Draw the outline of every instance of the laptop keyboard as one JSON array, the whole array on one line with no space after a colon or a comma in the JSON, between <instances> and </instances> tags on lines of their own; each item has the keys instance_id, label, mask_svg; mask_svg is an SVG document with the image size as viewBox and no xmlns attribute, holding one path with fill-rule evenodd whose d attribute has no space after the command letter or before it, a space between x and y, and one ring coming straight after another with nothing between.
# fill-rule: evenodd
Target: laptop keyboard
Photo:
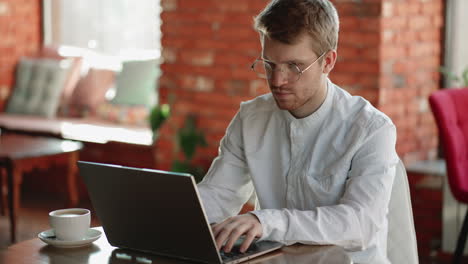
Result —
<instances>
[{"instance_id":1,"label":"laptop keyboard","mask_svg":"<svg viewBox=\"0 0 468 264\"><path fill-rule=\"evenodd\" d=\"M239 251L240 247L233 247L231 251L232 252L224 252L222 249L220 252L221 257L223 260L224 261L230 261L238 259L252 254L257 252L258 251L255 246L256 245L251 245L246 252L243 253Z\"/></svg>"}]
</instances>

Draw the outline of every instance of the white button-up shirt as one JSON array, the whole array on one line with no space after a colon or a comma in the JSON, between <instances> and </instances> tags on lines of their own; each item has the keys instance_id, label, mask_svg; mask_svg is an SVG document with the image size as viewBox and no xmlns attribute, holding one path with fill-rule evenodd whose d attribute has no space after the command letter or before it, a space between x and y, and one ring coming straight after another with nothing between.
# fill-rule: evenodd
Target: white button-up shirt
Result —
<instances>
[{"instance_id":1,"label":"white button-up shirt","mask_svg":"<svg viewBox=\"0 0 468 264\"><path fill-rule=\"evenodd\" d=\"M236 215L255 190L257 199L255 214L261 222L263 229L262 240L272 240L290 244L297 242L316 245L334 244L345 248L356 263L389 263L386 256L388 207L396 166L399 160L395 150L396 130L390 119L361 97L354 96L328 81L328 90L324 103L312 115L298 120L288 112L278 108L271 93L241 104L239 111L230 124L220 146L219 155L198 187L208 217L211 222L218 222L232 215Z\"/></svg>"}]
</instances>

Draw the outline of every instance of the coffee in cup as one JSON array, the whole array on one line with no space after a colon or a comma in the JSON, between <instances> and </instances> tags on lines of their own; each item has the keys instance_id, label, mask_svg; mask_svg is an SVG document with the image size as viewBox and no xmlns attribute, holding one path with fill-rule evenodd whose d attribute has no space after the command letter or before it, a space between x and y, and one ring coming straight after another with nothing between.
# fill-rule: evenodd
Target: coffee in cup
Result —
<instances>
[{"instance_id":1,"label":"coffee in cup","mask_svg":"<svg viewBox=\"0 0 468 264\"><path fill-rule=\"evenodd\" d=\"M69 241L74 241L84 239L89 228L90 228L91 214L88 209L78 208L71 208L67 209L62 209L53 211L49 213L49 222L54 231L56 238L60 240Z\"/></svg>"}]
</instances>

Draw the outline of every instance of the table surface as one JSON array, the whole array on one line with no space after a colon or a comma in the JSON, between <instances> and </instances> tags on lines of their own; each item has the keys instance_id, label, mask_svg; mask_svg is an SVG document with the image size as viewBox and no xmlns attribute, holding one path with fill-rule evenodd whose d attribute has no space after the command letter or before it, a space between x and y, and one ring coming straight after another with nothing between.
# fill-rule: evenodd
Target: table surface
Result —
<instances>
[{"instance_id":1,"label":"table surface","mask_svg":"<svg viewBox=\"0 0 468 264\"><path fill-rule=\"evenodd\" d=\"M66 140L62 140L53 138L41 137L37 137L6 133L0 134L0 158L8 158L12 160L22 159L34 157L38 157L58 154L76 151L82 149L82 143Z\"/></svg>"},{"instance_id":2,"label":"table surface","mask_svg":"<svg viewBox=\"0 0 468 264\"><path fill-rule=\"evenodd\" d=\"M103 233L100 239L85 247L64 249L50 246L36 238L15 244L0 252L0 263L18 263L27 264L56 263L79 264L101 264L103 263L116 264L146 263L171 264L192 263L184 261L140 253L116 248L111 246ZM335 246L320 246L292 245L275 251L260 257L252 259L245 263L277 264L286 263L302 264L317 263L337 264L352 263L349 257L342 248ZM101 226L94 229L102 230Z\"/></svg>"},{"instance_id":3,"label":"table surface","mask_svg":"<svg viewBox=\"0 0 468 264\"><path fill-rule=\"evenodd\" d=\"M100 120L85 118L58 118L49 119L37 116L0 113L0 127L13 131L20 131L33 134L39 134L67 139L76 140L84 142L105 143L114 141L115 142L151 146L153 143L153 137L151 129L147 126L136 126L116 124L111 123Z\"/></svg>"}]
</instances>

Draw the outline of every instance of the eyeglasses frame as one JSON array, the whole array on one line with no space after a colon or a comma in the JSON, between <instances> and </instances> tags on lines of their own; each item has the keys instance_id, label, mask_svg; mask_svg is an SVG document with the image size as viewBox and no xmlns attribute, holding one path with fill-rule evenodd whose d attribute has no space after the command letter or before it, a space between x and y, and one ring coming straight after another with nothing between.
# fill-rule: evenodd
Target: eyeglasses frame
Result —
<instances>
[{"instance_id":1,"label":"eyeglasses frame","mask_svg":"<svg viewBox=\"0 0 468 264\"><path fill-rule=\"evenodd\" d=\"M329 52L327 51L323 53L309 65L304 69L302 71L297 64L293 64L298 70L298 78L293 82L297 82L299 80L303 73L310 69L314 64L326 54ZM261 78L267 79L267 80L271 79L271 75L269 78L265 75L263 78L259 73L254 70L255 64L259 61L266 62L270 62L270 61L264 59L259 57L253 62L251 66L251 70L252 70ZM276 65L286 64L288 63L278 63L280 64L276 64ZM276 63L271 62L272 64L275 64ZM272 68L272 74L274 70Z\"/></svg>"}]
</instances>

